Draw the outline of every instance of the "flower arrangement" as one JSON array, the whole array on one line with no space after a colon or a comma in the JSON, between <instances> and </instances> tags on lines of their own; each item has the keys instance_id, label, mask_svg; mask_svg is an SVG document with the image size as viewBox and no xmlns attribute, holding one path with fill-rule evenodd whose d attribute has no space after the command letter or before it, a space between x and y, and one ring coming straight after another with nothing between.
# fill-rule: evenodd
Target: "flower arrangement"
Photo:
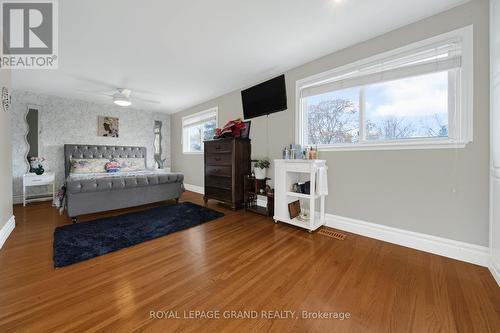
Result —
<instances>
[{"instance_id":1,"label":"flower arrangement","mask_svg":"<svg viewBox=\"0 0 500 333\"><path fill-rule=\"evenodd\" d=\"M43 174L45 170L44 169L46 159L43 157L31 157L30 160L30 166L31 168L30 172L33 172L39 175Z\"/></svg>"},{"instance_id":2,"label":"flower arrangement","mask_svg":"<svg viewBox=\"0 0 500 333\"><path fill-rule=\"evenodd\" d=\"M166 164L166 159L160 159L156 161L158 166L158 169L164 169Z\"/></svg>"},{"instance_id":3,"label":"flower arrangement","mask_svg":"<svg viewBox=\"0 0 500 333\"><path fill-rule=\"evenodd\" d=\"M241 118L237 118L237 119L229 121L223 128L217 128L215 131L215 138L228 137L240 137L241 135L242 130L244 130L246 126L245 125L242 121Z\"/></svg>"}]
</instances>

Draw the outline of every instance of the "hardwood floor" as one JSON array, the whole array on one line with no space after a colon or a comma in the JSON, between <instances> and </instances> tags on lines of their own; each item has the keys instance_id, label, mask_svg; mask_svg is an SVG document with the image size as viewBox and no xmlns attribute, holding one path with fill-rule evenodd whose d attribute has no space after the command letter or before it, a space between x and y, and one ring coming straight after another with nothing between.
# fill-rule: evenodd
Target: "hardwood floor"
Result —
<instances>
[{"instance_id":1,"label":"hardwood floor","mask_svg":"<svg viewBox=\"0 0 500 333\"><path fill-rule=\"evenodd\" d=\"M486 268L351 234L343 241L305 232L283 224L274 224L271 219L241 211L233 212L210 201L209 207L225 212L225 217L199 226L64 268L54 269L52 259L52 236L55 227L70 223L69 217L61 215L47 203L41 203L15 207L16 227L0 252L0 332L23 331L27 332L80 331L123 332L137 331L168 332L242 332L253 331L300 332L500 332L500 289ZM351 319L302 319L302 311L349 312ZM296 311L294 318L265 319L260 311ZM208 311L219 311L220 319L189 319L184 316L195 310L203 311L199 315L216 314ZM226 311L248 311L232 313L258 317L251 319L225 319ZM202 204L202 195L186 192L182 199ZM152 310L157 318L163 314L176 314L181 318L150 319ZM87 216L84 220L123 212L117 212ZM268 317L276 312L264 312Z\"/></svg>"}]
</instances>

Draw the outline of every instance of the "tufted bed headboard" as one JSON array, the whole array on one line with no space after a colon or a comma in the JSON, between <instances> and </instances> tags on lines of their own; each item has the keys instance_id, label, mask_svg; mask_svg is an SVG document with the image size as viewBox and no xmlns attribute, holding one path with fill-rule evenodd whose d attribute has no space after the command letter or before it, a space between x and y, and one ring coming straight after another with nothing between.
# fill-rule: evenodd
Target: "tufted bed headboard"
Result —
<instances>
[{"instance_id":1,"label":"tufted bed headboard","mask_svg":"<svg viewBox=\"0 0 500 333\"><path fill-rule=\"evenodd\" d=\"M65 177L69 176L70 168L70 160L76 158L89 158L87 159L96 158L144 158L145 162L145 165L147 165L146 147L124 146L89 145L66 144L64 145L65 165Z\"/></svg>"}]
</instances>

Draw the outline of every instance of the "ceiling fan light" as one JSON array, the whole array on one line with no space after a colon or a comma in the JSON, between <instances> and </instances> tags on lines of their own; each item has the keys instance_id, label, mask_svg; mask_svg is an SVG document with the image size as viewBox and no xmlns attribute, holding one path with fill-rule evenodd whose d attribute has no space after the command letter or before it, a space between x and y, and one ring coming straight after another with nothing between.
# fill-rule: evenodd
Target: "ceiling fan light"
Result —
<instances>
[{"instance_id":1,"label":"ceiling fan light","mask_svg":"<svg viewBox=\"0 0 500 333\"><path fill-rule=\"evenodd\" d=\"M113 101L116 105L124 107L132 105L130 99L124 96L122 96L116 95L118 96L113 96Z\"/></svg>"}]
</instances>

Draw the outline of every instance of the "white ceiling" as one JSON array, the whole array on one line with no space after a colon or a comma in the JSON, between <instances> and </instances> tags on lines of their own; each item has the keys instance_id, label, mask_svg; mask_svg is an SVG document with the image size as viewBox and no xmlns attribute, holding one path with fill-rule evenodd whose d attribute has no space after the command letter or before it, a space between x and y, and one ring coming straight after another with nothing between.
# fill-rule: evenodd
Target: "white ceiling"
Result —
<instances>
[{"instance_id":1,"label":"white ceiling","mask_svg":"<svg viewBox=\"0 0 500 333\"><path fill-rule=\"evenodd\" d=\"M141 98L160 100L161 104L134 102L134 107L173 113L237 89L245 87L317 58L466 2L461 0L240 0L64 0L59 2L59 70L18 70L13 73L13 89L21 89L93 101L112 102L110 97L85 91L110 93L116 87L131 88ZM151 93L137 93L138 90Z\"/></svg>"}]
</instances>

